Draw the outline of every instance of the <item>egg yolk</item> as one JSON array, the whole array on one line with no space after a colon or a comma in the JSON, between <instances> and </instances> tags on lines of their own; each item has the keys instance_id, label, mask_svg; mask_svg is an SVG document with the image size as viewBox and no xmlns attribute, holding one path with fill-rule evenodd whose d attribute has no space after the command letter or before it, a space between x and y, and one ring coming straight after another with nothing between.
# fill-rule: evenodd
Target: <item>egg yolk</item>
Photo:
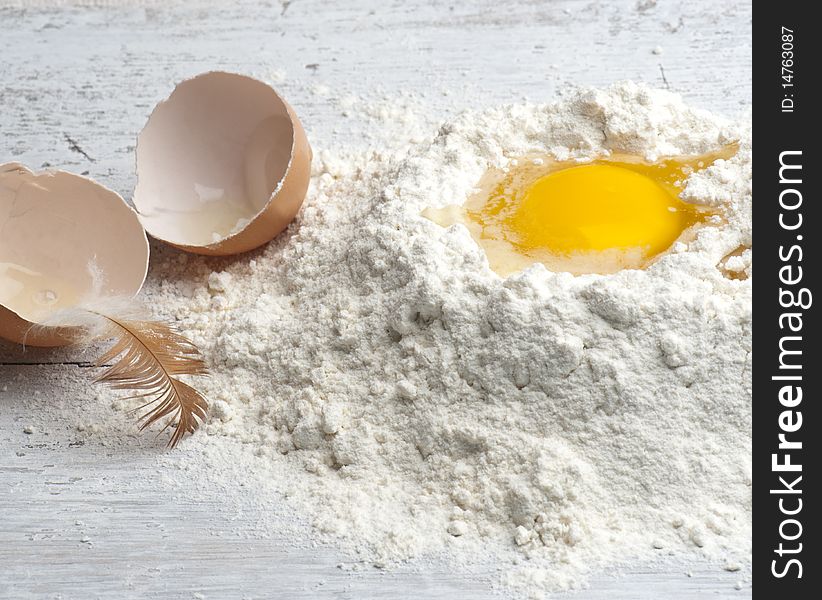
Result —
<instances>
[{"instance_id":1,"label":"egg yolk","mask_svg":"<svg viewBox=\"0 0 822 600\"><path fill-rule=\"evenodd\" d=\"M479 185L480 191L462 206L426 210L423 215L444 226L459 222L464 223L486 253L492 268L501 275L507 275L536 262L543 262L549 269L574 273L609 273L628 268L643 268L668 249L688 228L709 215L679 198L684 181L692 173L708 166L719 158L729 158L737 149L732 146L712 155L665 160L651 164L626 156L594 161L586 164L564 163L538 158L520 159L505 171L490 171Z\"/></svg>"},{"instance_id":2,"label":"egg yolk","mask_svg":"<svg viewBox=\"0 0 822 600\"><path fill-rule=\"evenodd\" d=\"M564 169L540 178L524 192L520 201L510 212L495 207L475 217L483 222L496 220L510 241L523 250L545 249L558 254L616 249L640 249L646 254L657 254L667 249L686 228L695 222L697 216L694 210L678 199L649 177L622 167L604 164L593 164Z\"/></svg>"}]
</instances>

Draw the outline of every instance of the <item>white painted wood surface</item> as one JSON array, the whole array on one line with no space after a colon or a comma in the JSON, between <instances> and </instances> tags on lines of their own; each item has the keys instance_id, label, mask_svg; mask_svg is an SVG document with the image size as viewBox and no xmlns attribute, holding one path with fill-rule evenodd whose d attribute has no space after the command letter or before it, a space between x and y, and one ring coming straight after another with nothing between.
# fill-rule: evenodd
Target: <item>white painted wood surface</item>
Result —
<instances>
[{"instance_id":1,"label":"white painted wood surface","mask_svg":"<svg viewBox=\"0 0 822 600\"><path fill-rule=\"evenodd\" d=\"M751 95L751 7L749 2L620 0L615 2L473 0L469 2L292 0L283 2L121 1L49 2L0 0L0 161L17 160L36 168L49 165L89 174L129 198L134 184L134 139L152 107L179 79L210 69L233 70L272 79L301 115L316 149L335 144L369 143L363 120L343 117L334 98L350 94L368 99L409 93L438 120L464 107L549 98L572 84L605 85L617 79L641 80L682 93L693 104L730 115L743 111ZM97 436L83 430L94 395L83 359L69 351L25 350L0 342L0 598L481 598L493 596L486 580L456 576L441 567L385 573L367 569L355 576L336 566L347 559L334 549L295 547L285 535L261 536L266 515L255 505L243 511L213 495L203 496L196 471L163 471L163 440L136 435L130 418L114 410ZM603 574L580 599L750 597L750 585L734 588L741 575L704 563L633 568L619 578Z\"/></svg>"}]
</instances>

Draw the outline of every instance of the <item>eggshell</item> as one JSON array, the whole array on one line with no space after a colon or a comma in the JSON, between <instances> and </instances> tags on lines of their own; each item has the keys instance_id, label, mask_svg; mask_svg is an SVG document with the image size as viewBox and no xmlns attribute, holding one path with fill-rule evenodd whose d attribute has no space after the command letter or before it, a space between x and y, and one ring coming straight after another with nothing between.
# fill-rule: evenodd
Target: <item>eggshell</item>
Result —
<instances>
[{"instance_id":1,"label":"eggshell","mask_svg":"<svg viewBox=\"0 0 822 600\"><path fill-rule=\"evenodd\" d=\"M166 100L156 107L138 138L137 151L137 183L133 200L145 228L154 237L184 250L206 255L227 255L248 251L269 242L289 224L300 208L309 183L312 152L301 123L291 107L267 84L246 76L222 72L209 72L180 83Z\"/></svg>"},{"instance_id":2,"label":"eggshell","mask_svg":"<svg viewBox=\"0 0 822 600\"><path fill-rule=\"evenodd\" d=\"M17 163L0 165L0 337L27 345L48 347L70 344L77 332L74 328L37 327L54 309L71 307L94 292L104 296L135 295L141 288L147 273L149 253L148 240L136 214L118 194L85 177L59 170L36 173ZM98 275L93 277L89 264Z\"/></svg>"}]
</instances>

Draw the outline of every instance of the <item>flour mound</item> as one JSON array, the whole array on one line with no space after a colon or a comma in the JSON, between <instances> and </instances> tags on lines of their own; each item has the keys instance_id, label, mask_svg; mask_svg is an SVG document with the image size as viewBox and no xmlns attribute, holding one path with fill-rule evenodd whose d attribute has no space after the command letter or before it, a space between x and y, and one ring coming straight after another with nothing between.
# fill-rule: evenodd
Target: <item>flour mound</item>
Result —
<instances>
[{"instance_id":1,"label":"flour mound","mask_svg":"<svg viewBox=\"0 0 822 600\"><path fill-rule=\"evenodd\" d=\"M218 448L224 435L248 443L279 489L323 533L346 542L364 559L383 565L442 552L457 565L495 556L501 566L501 579L531 595L582 585L591 569L626 559L644 560L671 553L747 562L751 543L751 308L750 251L735 258L736 277L716 266L734 250L751 247L750 128L686 106L677 96L628 83L601 90L580 90L548 105L515 105L465 114L444 125L425 143L334 158L319 151L311 191L297 223L264 251L212 272L213 263L183 256L167 259L160 277L185 279L148 290L204 349L214 375L204 390L216 407L203 444ZM503 167L516 156L539 153L580 160L617 152L649 157L704 153L738 142L738 154L690 177L682 199L712 207L721 215L687 242L680 242L647 270L575 277L536 265L505 280L495 275L464 226L443 229L419 216L424 207L462 203L489 166Z\"/></svg>"}]
</instances>

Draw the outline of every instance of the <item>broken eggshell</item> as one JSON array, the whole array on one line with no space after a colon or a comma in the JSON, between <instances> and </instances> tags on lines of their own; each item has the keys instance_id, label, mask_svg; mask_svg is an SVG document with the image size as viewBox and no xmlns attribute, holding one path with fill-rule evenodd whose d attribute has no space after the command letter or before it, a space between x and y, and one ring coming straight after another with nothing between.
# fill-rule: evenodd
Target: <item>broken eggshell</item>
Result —
<instances>
[{"instance_id":1,"label":"broken eggshell","mask_svg":"<svg viewBox=\"0 0 822 600\"><path fill-rule=\"evenodd\" d=\"M180 83L168 98L156 107L138 138L137 151L137 183L133 201L145 229L154 237L184 250L206 255L228 255L248 251L269 242L293 220L303 202L309 182L312 153L304 131L293 109L267 84L246 76L222 72L209 72Z\"/></svg>"},{"instance_id":2,"label":"broken eggshell","mask_svg":"<svg viewBox=\"0 0 822 600\"><path fill-rule=\"evenodd\" d=\"M149 255L148 240L136 214L119 195L90 179L63 171L53 170L36 173L17 163L0 165L0 337L22 344L47 347L65 345L76 340L76 328L42 326L56 310L73 307L92 296L132 296L138 293L146 277Z\"/></svg>"}]
</instances>

